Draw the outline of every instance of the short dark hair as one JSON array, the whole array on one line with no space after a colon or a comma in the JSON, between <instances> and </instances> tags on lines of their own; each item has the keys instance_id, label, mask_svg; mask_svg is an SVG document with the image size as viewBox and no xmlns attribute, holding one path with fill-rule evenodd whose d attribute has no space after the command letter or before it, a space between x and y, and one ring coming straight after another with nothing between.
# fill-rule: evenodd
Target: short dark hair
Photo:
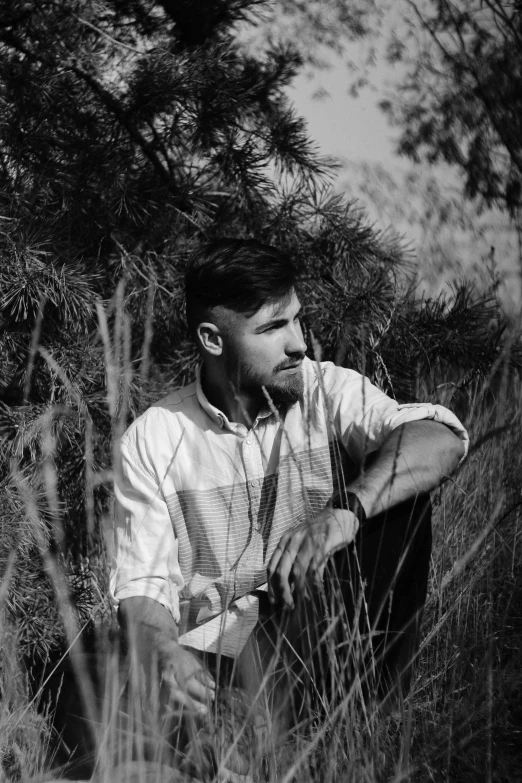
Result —
<instances>
[{"instance_id":1,"label":"short dark hair","mask_svg":"<svg viewBox=\"0 0 522 783\"><path fill-rule=\"evenodd\" d=\"M189 260L185 275L185 289L187 322L192 332L197 326L196 321L203 309L221 306L248 316L255 314L264 305L282 299L296 286L298 278L298 268L294 261L284 253L273 247L253 239L237 239L223 238L203 246Z\"/></svg>"}]
</instances>

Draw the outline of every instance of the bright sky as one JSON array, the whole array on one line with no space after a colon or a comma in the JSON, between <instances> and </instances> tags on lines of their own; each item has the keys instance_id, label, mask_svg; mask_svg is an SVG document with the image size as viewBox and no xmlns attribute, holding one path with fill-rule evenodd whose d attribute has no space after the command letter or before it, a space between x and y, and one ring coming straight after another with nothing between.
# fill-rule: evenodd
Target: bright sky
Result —
<instances>
[{"instance_id":1,"label":"bright sky","mask_svg":"<svg viewBox=\"0 0 522 783\"><path fill-rule=\"evenodd\" d=\"M308 65L286 91L300 116L304 117L308 123L310 137L315 140L322 154L332 155L356 163L361 161L385 163L389 165L393 159L397 160L393 153L393 140L398 133L389 126L386 118L376 104L385 95L385 87L397 67L392 70L380 51L382 43L378 38L370 41L363 39L353 42L342 39L343 56L336 55L331 48L323 47L317 52L318 59L328 61L332 66L327 70ZM262 52L266 45L266 34L291 35L292 21L291 16L279 18L268 15L266 24L254 29L246 23L244 30L238 29L238 33L250 49ZM366 72L365 64L376 45L378 50L373 64L368 71L371 84L362 89L358 98L349 94L350 87L357 77ZM388 14L395 18L393 6ZM320 5L322 0L315 0L315 6ZM277 1L272 4L277 10Z\"/></svg>"},{"instance_id":2,"label":"bright sky","mask_svg":"<svg viewBox=\"0 0 522 783\"><path fill-rule=\"evenodd\" d=\"M320 72L311 80L303 74L298 77L291 88L287 91L298 112L307 119L311 137L317 141L323 153L334 155L356 162L363 160L369 160L390 163L393 156L393 140L397 132L390 127L385 116L376 104L382 96L383 73L375 72L375 88L365 88L358 97L352 97L349 93L350 77L353 77L342 62L337 61L331 70ZM324 89L328 93L319 99L313 97L314 93Z\"/></svg>"},{"instance_id":3,"label":"bright sky","mask_svg":"<svg viewBox=\"0 0 522 783\"><path fill-rule=\"evenodd\" d=\"M366 43L346 43L344 59L329 53L332 68L328 70L316 70L312 78L305 73L301 73L287 92L299 113L307 119L311 137L315 139L324 153L337 156L353 163L364 161L376 161L384 164L405 167L394 153L394 141L398 136L398 131L390 126L386 117L377 104L384 96L387 88L398 75L380 55L370 70L370 84L362 89L357 97L352 96L349 90L358 73L347 66L349 60L355 68L361 66L368 54ZM318 99L314 94L323 96Z\"/></svg>"}]
</instances>

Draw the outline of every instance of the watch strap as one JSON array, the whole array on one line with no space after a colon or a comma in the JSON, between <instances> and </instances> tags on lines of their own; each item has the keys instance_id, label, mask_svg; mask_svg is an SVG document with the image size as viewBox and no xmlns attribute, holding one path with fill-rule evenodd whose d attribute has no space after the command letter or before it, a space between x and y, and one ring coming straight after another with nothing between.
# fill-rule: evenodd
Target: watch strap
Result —
<instances>
[{"instance_id":1,"label":"watch strap","mask_svg":"<svg viewBox=\"0 0 522 783\"><path fill-rule=\"evenodd\" d=\"M346 509L352 511L357 518L361 527L365 524L367 517L363 506L359 498L355 493L348 491L341 491L332 503L332 507Z\"/></svg>"}]
</instances>

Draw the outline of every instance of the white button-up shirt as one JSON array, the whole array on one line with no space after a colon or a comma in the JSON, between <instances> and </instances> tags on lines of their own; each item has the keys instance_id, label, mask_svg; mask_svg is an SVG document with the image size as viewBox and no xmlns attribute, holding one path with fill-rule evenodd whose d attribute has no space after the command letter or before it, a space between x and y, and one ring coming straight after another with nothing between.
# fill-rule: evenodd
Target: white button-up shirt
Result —
<instances>
[{"instance_id":1,"label":"white button-up shirt","mask_svg":"<svg viewBox=\"0 0 522 783\"><path fill-rule=\"evenodd\" d=\"M257 619L257 603L251 592L266 586L266 567L282 534L292 527L321 513L338 487L354 478L367 455L379 449L393 429L409 421L429 419L446 424L468 445L467 433L455 415L442 406L427 403L399 405L355 371L305 359L303 364L304 400L279 410L262 409L251 429L230 421L206 399L199 380L171 394L146 411L129 428L121 440L121 465L116 474L115 546L110 586L115 603L130 596L149 596L168 608L180 626L180 642L194 647L237 655Z\"/></svg>"}]
</instances>

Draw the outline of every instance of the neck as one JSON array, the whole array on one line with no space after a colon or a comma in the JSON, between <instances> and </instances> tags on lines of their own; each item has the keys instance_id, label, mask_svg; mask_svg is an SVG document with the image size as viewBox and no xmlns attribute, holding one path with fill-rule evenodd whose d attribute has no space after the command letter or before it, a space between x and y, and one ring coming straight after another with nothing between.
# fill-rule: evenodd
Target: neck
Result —
<instances>
[{"instance_id":1,"label":"neck","mask_svg":"<svg viewBox=\"0 0 522 783\"><path fill-rule=\"evenodd\" d=\"M224 413L229 421L242 424L250 428L257 417L264 403L264 397L261 390L258 394L251 394L236 391L233 384L225 373L221 369L210 367L205 363L202 368L201 375L201 385L204 393L209 402Z\"/></svg>"}]
</instances>

